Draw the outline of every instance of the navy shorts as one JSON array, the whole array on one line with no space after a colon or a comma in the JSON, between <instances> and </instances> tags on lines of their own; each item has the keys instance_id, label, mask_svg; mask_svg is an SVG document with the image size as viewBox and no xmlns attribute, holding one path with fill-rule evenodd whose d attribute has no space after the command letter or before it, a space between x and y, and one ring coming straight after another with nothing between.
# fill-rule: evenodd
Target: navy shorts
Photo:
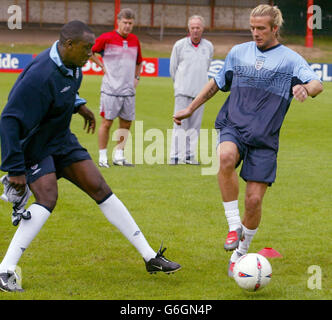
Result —
<instances>
[{"instance_id":1,"label":"navy shorts","mask_svg":"<svg viewBox=\"0 0 332 320\"><path fill-rule=\"evenodd\" d=\"M259 148L248 145L243 142L240 135L236 129L228 127L221 129L219 129L217 146L222 142L226 141L230 141L236 144L240 155L240 160L237 167L242 163L242 167L240 172L240 176L246 181L250 181L266 183L270 186L275 181L277 168L277 151L269 148Z\"/></svg>"},{"instance_id":2,"label":"navy shorts","mask_svg":"<svg viewBox=\"0 0 332 320\"><path fill-rule=\"evenodd\" d=\"M28 184L32 183L41 177L47 174L55 172L58 179L62 177L63 169L67 167L73 163L84 160L90 160L91 158L87 150L82 147L82 148L74 150L67 154L63 155L50 155L43 159L37 163L29 167L26 174Z\"/></svg>"}]
</instances>

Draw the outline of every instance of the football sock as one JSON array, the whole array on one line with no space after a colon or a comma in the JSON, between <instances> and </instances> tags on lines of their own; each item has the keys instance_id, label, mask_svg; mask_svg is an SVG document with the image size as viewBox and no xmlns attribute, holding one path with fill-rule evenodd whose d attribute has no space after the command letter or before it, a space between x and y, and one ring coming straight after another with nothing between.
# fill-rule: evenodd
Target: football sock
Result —
<instances>
[{"instance_id":1,"label":"football sock","mask_svg":"<svg viewBox=\"0 0 332 320\"><path fill-rule=\"evenodd\" d=\"M237 262L237 260L244 254L241 254L238 250L237 248L236 250L234 250L232 254L230 259L232 263L233 262Z\"/></svg>"},{"instance_id":2,"label":"football sock","mask_svg":"<svg viewBox=\"0 0 332 320\"><path fill-rule=\"evenodd\" d=\"M121 201L117 198L115 194L113 194L101 203L99 205L100 208L109 222L113 224L130 242L138 251L142 256L145 261L148 261L156 256L156 253L150 246L134 220L127 209Z\"/></svg>"},{"instance_id":3,"label":"football sock","mask_svg":"<svg viewBox=\"0 0 332 320\"><path fill-rule=\"evenodd\" d=\"M108 158L107 160L107 149L100 149L99 152L99 161L107 162Z\"/></svg>"},{"instance_id":4,"label":"football sock","mask_svg":"<svg viewBox=\"0 0 332 320\"><path fill-rule=\"evenodd\" d=\"M247 253L249 249L250 244L252 240L258 229L258 228L251 230L252 229L248 229L243 225L242 224L243 236L244 234L244 239L240 241L238 249L237 249L239 253L243 255Z\"/></svg>"},{"instance_id":5,"label":"football sock","mask_svg":"<svg viewBox=\"0 0 332 320\"><path fill-rule=\"evenodd\" d=\"M223 202L223 204L225 211L225 215L228 223L229 229L229 231L233 231L241 227L240 212L239 214L238 204L238 200L234 200L234 201L227 202Z\"/></svg>"},{"instance_id":6,"label":"football sock","mask_svg":"<svg viewBox=\"0 0 332 320\"><path fill-rule=\"evenodd\" d=\"M15 234L14 235L4 258L0 265L0 272L7 272L7 270L15 271L16 266L23 253L38 233L50 215L50 211L44 207L36 203L34 203L26 210L31 212L31 219L27 220L22 219Z\"/></svg>"}]
</instances>

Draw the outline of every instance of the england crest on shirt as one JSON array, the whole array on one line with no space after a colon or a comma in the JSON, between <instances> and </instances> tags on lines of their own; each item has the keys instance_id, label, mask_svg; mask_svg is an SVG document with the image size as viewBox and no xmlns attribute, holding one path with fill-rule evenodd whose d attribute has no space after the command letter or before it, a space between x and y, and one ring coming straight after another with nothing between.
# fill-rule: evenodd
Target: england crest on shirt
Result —
<instances>
[{"instance_id":1,"label":"england crest on shirt","mask_svg":"<svg viewBox=\"0 0 332 320\"><path fill-rule=\"evenodd\" d=\"M259 56L256 59L255 65L255 69L258 70L260 70L263 66L265 61L265 57Z\"/></svg>"},{"instance_id":2,"label":"england crest on shirt","mask_svg":"<svg viewBox=\"0 0 332 320\"><path fill-rule=\"evenodd\" d=\"M128 41L124 40L123 41L123 47L124 49L128 49Z\"/></svg>"}]
</instances>

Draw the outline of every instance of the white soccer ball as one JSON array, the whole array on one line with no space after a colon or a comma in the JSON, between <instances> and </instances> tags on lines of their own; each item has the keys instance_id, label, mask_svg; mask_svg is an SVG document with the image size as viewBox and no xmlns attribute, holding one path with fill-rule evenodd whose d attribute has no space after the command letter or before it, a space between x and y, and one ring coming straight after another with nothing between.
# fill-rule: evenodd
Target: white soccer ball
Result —
<instances>
[{"instance_id":1,"label":"white soccer ball","mask_svg":"<svg viewBox=\"0 0 332 320\"><path fill-rule=\"evenodd\" d=\"M272 274L272 269L271 265L267 259L263 256L259 254L255 253L251 253L244 255L235 263L233 271L234 278L237 284L242 288L248 291L256 291L263 288L270 282Z\"/></svg>"}]
</instances>

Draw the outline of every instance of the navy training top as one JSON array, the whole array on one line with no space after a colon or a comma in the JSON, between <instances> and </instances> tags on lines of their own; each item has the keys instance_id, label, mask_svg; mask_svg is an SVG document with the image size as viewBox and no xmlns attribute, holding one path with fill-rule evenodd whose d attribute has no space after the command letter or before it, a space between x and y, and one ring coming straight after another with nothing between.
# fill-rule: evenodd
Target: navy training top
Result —
<instances>
[{"instance_id":1,"label":"navy training top","mask_svg":"<svg viewBox=\"0 0 332 320\"><path fill-rule=\"evenodd\" d=\"M12 176L25 174L26 168L40 161L51 154L65 154L72 150L73 146L77 146L77 138L70 132L70 125L72 114L78 111L79 106L85 103L84 99L79 98L77 93L82 80L82 73L81 68L69 69L64 66L57 49L57 41L48 49L39 54L23 71L18 78L9 94L8 101L1 115L0 122L1 149L2 161L0 169L7 172Z\"/></svg>"},{"instance_id":2,"label":"navy training top","mask_svg":"<svg viewBox=\"0 0 332 320\"><path fill-rule=\"evenodd\" d=\"M215 124L215 129L222 129L229 126L238 131L244 143L255 147L270 148L277 151L279 146L279 132L292 99L292 88L297 84L307 83L315 79L320 81L318 76L301 56L292 50L280 44L263 51L258 49L255 42L251 41L234 46L226 57L224 67L215 77L215 81L220 90L231 92L218 114Z\"/></svg>"}]
</instances>

